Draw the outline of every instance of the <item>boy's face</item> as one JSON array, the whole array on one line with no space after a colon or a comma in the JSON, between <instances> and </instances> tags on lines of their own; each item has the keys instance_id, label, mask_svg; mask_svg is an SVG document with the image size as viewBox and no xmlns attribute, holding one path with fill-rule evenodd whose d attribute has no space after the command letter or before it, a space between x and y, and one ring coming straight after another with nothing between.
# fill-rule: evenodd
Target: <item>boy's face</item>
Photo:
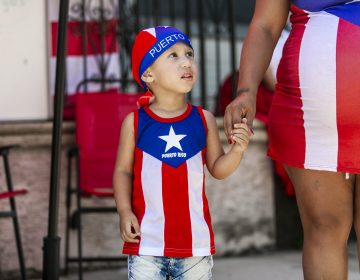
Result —
<instances>
[{"instance_id":1,"label":"boy's face","mask_svg":"<svg viewBox=\"0 0 360 280\"><path fill-rule=\"evenodd\" d=\"M194 85L197 79L197 67L195 62L193 49L183 43L180 42L173 45L160 56L156 60L148 69L146 72L151 75L151 80L146 81L154 93L160 90L169 92L184 93L190 92Z\"/></svg>"}]
</instances>

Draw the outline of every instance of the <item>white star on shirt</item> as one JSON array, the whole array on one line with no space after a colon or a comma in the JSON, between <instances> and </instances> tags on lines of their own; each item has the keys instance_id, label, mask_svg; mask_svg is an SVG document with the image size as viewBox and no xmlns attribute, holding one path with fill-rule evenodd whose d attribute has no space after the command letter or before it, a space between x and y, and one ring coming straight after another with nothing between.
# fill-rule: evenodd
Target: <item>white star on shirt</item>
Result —
<instances>
[{"instance_id":1,"label":"white star on shirt","mask_svg":"<svg viewBox=\"0 0 360 280\"><path fill-rule=\"evenodd\" d=\"M171 125L168 135L161 136L157 136L161 139L165 141L166 141L166 145L165 152L166 152L173 147L175 147L182 151L182 148L180 144L180 140L181 140L188 135L179 134L175 134L173 127Z\"/></svg>"}]
</instances>

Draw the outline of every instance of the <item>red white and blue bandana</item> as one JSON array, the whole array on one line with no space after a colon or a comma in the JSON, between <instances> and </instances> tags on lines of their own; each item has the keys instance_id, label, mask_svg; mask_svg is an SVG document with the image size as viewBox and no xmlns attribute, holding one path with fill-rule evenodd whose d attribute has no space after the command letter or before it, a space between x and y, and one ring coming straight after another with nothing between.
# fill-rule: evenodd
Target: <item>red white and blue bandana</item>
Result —
<instances>
[{"instance_id":1,"label":"red white and blue bandana","mask_svg":"<svg viewBox=\"0 0 360 280\"><path fill-rule=\"evenodd\" d=\"M173 45L179 42L183 42L192 48L189 38L182 32L174 27L168 26L159 26L146 29L139 32L135 40L132 51L132 70L134 79L138 82L139 85L145 89L147 88L146 84L141 79L142 74L151 66L158 57Z\"/></svg>"}]
</instances>

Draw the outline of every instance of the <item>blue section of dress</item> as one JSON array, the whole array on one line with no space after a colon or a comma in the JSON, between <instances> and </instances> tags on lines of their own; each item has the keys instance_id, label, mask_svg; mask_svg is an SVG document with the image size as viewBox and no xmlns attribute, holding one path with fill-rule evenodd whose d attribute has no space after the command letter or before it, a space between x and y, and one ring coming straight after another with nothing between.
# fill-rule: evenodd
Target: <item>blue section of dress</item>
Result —
<instances>
[{"instance_id":1,"label":"blue section of dress","mask_svg":"<svg viewBox=\"0 0 360 280\"><path fill-rule=\"evenodd\" d=\"M360 0L352 1L328 0L319 0L315 1L313 0L292 0L292 3L299 8L309 12L317 12L324 11L328 13L332 14L342 19L352 23L356 25L360 26Z\"/></svg>"}]
</instances>

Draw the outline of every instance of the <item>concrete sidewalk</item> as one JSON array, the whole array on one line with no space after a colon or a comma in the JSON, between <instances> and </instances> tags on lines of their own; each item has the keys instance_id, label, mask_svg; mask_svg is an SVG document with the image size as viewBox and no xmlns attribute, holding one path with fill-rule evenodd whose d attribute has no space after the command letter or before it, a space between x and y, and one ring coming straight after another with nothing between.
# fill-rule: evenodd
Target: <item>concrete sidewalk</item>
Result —
<instances>
[{"instance_id":1,"label":"concrete sidewalk","mask_svg":"<svg viewBox=\"0 0 360 280\"><path fill-rule=\"evenodd\" d=\"M259 255L225 258L214 258L213 280L264 280L298 280L303 279L301 264L301 252L297 251L292 251L288 252L273 252ZM118 269L116 270L105 270L93 272L88 272L84 273L84 280L127 280L127 273L126 269ZM349 249L349 280L360 279L360 275L358 271L358 265L355 246L351 246ZM77 274L73 274L66 277L60 277L61 280L77 280Z\"/></svg>"}]
</instances>

